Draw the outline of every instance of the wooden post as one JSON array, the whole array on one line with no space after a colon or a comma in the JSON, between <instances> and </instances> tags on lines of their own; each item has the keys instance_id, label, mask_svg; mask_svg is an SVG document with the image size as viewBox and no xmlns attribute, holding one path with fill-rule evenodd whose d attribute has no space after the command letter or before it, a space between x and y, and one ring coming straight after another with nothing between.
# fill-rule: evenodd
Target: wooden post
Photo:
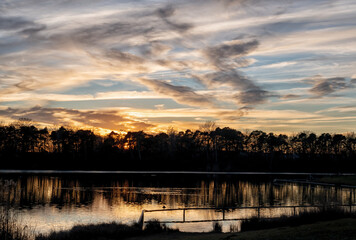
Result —
<instances>
[{"instance_id":1,"label":"wooden post","mask_svg":"<svg viewBox=\"0 0 356 240\"><path fill-rule=\"evenodd\" d=\"M260 207L258 207L258 219L260 219Z\"/></svg>"},{"instance_id":2,"label":"wooden post","mask_svg":"<svg viewBox=\"0 0 356 240\"><path fill-rule=\"evenodd\" d=\"M223 220L225 220L225 209L221 210L223 211Z\"/></svg>"},{"instance_id":3,"label":"wooden post","mask_svg":"<svg viewBox=\"0 0 356 240\"><path fill-rule=\"evenodd\" d=\"M144 226L144 214L145 210L142 210L141 216L140 217L138 221L138 223L142 230Z\"/></svg>"},{"instance_id":4,"label":"wooden post","mask_svg":"<svg viewBox=\"0 0 356 240\"><path fill-rule=\"evenodd\" d=\"M183 222L185 222L185 209L183 209Z\"/></svg>"},{"instance_id":5,"label":"wooden post","mask_svg":"<svg viewBox=\"0 0 356 240\"><path fill-rule=\"evenodd\" d=\"M296 216L296 207L294 206L293 208L294 212L294 216Z\"/></svg>"}]
</instances>

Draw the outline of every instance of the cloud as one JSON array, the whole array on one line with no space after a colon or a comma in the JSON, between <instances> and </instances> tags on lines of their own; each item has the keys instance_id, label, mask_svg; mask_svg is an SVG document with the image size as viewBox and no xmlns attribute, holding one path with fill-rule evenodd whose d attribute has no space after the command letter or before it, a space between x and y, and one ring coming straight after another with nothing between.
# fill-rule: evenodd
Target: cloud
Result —
<instances>
[{"instance_id":1,"label":"cloud","mask_svg":"<svg viewBox=\"0 0 356 240\"><path fill-rule=\"evenodd\" d=\"M312 79L314 86L308 91L310 92L314 95L321 97L332 94L333 93L341 90L350 88L352 87L350 83L348 82L346 78L342 77L324 78L321 77L321 76L317 76L313 78Z\"/></svg>"},{"instance_id":2,"label":"cloud","mask_svg":"<svg viewBox=\"0 0 356 240\"><path fill-rule=\"evenodd\" d=\"M292 99L300 98L301 96L300 95L292 94L287 94L282 96L281 95L281 99L285 100Z\"/></svg>"},{"instance_id":3,"label":"cloud","mask_svg":"<svg viewBox=\"0 0 356 240\"><path fill-rule=\"evenodd\" d=\"M242 111L245 109L240 110L240 109L238 110L226 111L217 111L215 116L216 118L228 121L235 121L241 119L241 117L248 113L246 112L248 111Z\"/></svg>"},{"instance_id":4,"label":"cloud","mask_svg":"<svg viewBox=\"0 0 356 240\"><path fill-rule=\"evenodd\" d=\"M268 34L283 33L294 32L299 31L305 29L310 23L311 25L311 19L302 19L297 21L295 20L288 20L278 21L270 23L265 24L263 28L267 33Z\"/></svg>"},{"instance_id":5,"label":"cloud","mask_svg":"<svg viewBox=\"0 0 356 240\"><path fill-rule=\"evenodd\" d=\"M235 95L236 100L240 103L243 104L251 105L264 103L269 96L270 98L270 93L259 88L255 88L253 89L249 89L245 91L243 91Z\"/></svg>"},{"instance_id":6,"label":"cloud","mask_svg":"<svg viewBox=\"0 0 356 240\"><path fill-rule=\"evenodd\" d=\"M260 66L257 67L260 69L268 69L281 68L286 67L297 64L299 62L294 61L288 62L289 61L285 62L281 62L269 64L264 65Z\"/></svg>"},{"instance_id":7,"label":"cloud","mask_svg":"<svg viewBox=\"0 0 356 240\"><path fill-rule=\"evenodd\" d=\"M168 6L167 6L164 8L159 8L157 11L157 15L162 18L167 18L174 15L174 13L175 9L170 5Z\"/></svg>"},{"instance_id":8,"label":"cloud","mask_svg":"<svg viewBox=\"0 0 356 240\"><path fill-rule=\"evenodd\" d=\"M140 109L140 115L144 118L152 119L153 118L165 120L165 122L168 118L170 122L181 118L199 118L203 119L205 118L222 119L232 121L238 120L239 119L247 114L247 109L226 109L222 108L217 109L209 108L180 108L176 109L164 108L158 108L158 105L156 109ZM132 115L137 114L137 109L122 109L123 112L128 115Z\"/></svg>"},{"instance_id":9,"label":"cloud","mask_svg":"<svg viewBox=\"0 0 356 240\"><path fill-rule=\"evenodd\" d=\"M37 25L39 26L28 27L30 28L25 28L25 29L20 32L22 33L30 36L34 36L32 35L39 33L41 31L45 30L47 27L44 25Z\"/></svg>"},{"instance_id":10,"label":"cloud","mask_svg":"<svg viewBox=\"0 0 356 240\"><path fill-rule=\"evenodd\" d=\"M246 105L251 105L264 103L271 94L255 84L253 81L242 75L233 69L229 69L225 71L211 73L201 76L195 76L199 81L204 84L211 88L214 87L228 86L234 91L240 91L234 95L234 98L238 103Z\"/></svg>"},{"instance_id":11,"label":"cloud","mask_svg":"<svg viewBox=\"0 0 356 240\"><path fill-rule=\"evenodd\" d=\"M154 41L149 44L145 46L143 46L141 51L144 56L149 57L155 57L164 55L168 53L172 48L171 46L164 44L161 43L157 41Z\"/></svg>"},{"instance_id":12,"label":"cloud","mask_svg":"<svg viewBox=\"0 0 356 240\"><path fill-rule=\"evenodd\" d=\"M20 34L24 35L28 37L33 36L41 31L45 30L47 26L43 24L39 24L34 21L28 20L22 17L1 17L0 15L0 30L7 31L14 31ZM3 47L10 47L23 44L27 41L21 37L18 40L17 38L14 44L14 39L9 38L6 42L6 38L2 39L3 41L1 42L3 42L0 46L3 45Z\"/></svg>"},{"instance_id":13,"label":"cloud","mask_svg":"<svg viewBox=\"0 0 356 240\"><path fill-rule=\"evenodd\" d=\"M82 13L77 18L70 16L76 21L61 25L65 20L59 16L48 17L49 23L45 25L29 21L22 17L0 18L0 29L17 30L11 33L12 37L0 39L0 51L8 55L0 61L0 72L7 72L8 77L4 80L5 85L0 85L3 94L21 91L30 91L49 86L70 85L74 86L86 81L97 79L103 79L114 76L118 78L122 75L125 80L129 74L147 74L165 68L159 62L151 61L151 57L162 56L172 49L171 45L163 43L159 38L168 36L167 30L188 28L176 23L171 19L176 11L172 6L158 10L147 9L131 10L119 15L116 11L94 21L88 21L80 25ZM136 51L148 43L149 48L145 53ZM21 61L16 54L18 51L21 55ZM71 77L66 76L69 72L73 73ZM63 76L61 80L57 81L59 75ZM166 11L172 11L172 13L162 13ZM157 20L157 12L161 13ZM60 3L58 7L66 5ZM11 62L11 67L6 66ZM80 81L75 81L79 77Z\"/></svg>"},{"instance_id":14,"label":"cloud","mask_svg":"<svg viewBox=\"0 0 356 240\"><path fill-rule=\"evenodd\" d=\"M157 16L161 18L171 29L183 33L187 31L193 27L193 25L188 23L180 23L174 22L169 18L172 17L175 13L175 8L171 5L169 5L163 8L159 8L157 11Z\"/></svg>"},{"instance_id":15,"label":"cloud","mask_svg":"<svg viewBox=\"0 0 356 240\"><path fill-rule=\"evenodd\" d=\"M0 89L0 94L10 94L29 91L48 90L48 89L57 90L66 88L72 86L79 85L84 82L95 77L95 73L90 72L90 68L85 71L81 68L74 68L68 67L62 69L58 66L57 68L44 66L38 67L34 64L30 64L24 67L17 71L12 70L8 71L8 75L1 76L3 81L0 86L3 86ZM6 70L6 65L3 69Z\"/></svg>"},{"instance_id":16,"label":"cloud","mask_svg":"<svg viewBox=\"0 0 356 240\"><path fill-rule=\"evenodd\" d=\"M27 20L21 17L1 17L0 15L0 29L3 30L12 30L23 29L23 28L35 26L35 23L32 21Z\"/></svg>"},{"instance_id":17,"label":"cloud","mask_svg":"<svg viewBox=\"0 0 356 240\"><path fill-rule=\"evenodd\" d=\"M210 61L214 65L218 68L224 68L234 66L242 61L242 57L246 55L256 49L259 44L257 40L246 42L240 42L229 44L223 44L205 49L203 53Z\"/></svg>"},{"instance_id":18,"label":"cloud","mask_svg":"<svg viewBox=\"0 0 356 240\"><path fill-rule=\"evenodd\" d=\"M46 100L58 101L54 106L79 106L77 100L119 99L132 98L156 98L157 106L164 102L163 98L170 98L178 102L217 112L216 104L221 108L237 110L236 117L240 114L238 110L250 111L257 104L265 103L272 95L272 90L281 94L271 105L264 105L264 109L273 108L277 103L290 108L292 101L284 105L283 99L299 98L292 103L300 104L291 108L298 108L311 99L303 99L308 93L314 97L338 94L356 83L354 74L355 56L355 3L342 0L336 4L329 4L333 1L302 1L295 5L293 1L257 0L207 0L166 2L158 1L139 1L134 4L130 1L86 1L85 7L82 0L64 1L28 0L24 1L0 1L0 90L1 100L11 107L25 103L31 106L41 103L47 104ZM96 88L87 82L104 80L121 81L112 88ZM299 80L322 72L325 77L309 83L310 92ZM131 82L138 78L146 78L148 82L140 82L154 91L142 93L143 87L136 88ZM336 71L342 76L352 76L352 81L348 78L330 80ZM79 113L66 113L69 119L79 119ZM316 104L330 104L328 97ZM352 99L352 91L345 91L348 99ZM332 105L340 104L342 99L338 98ZM233 112L226 120L236 118ZM256 64L250 67L252 58L256 60ZM222 119L223 114L217 114L217 119ZM161 79L171 80L166 82Z\"/></svg>"},{"instance_id":19,"label":"cloud","mask_svg":"<svg viewBox=\"0 0 356 240\"><path fill-rule=\"evenodd\" d=\"M316 113L322 113L335 112L342 113L344 117L345 116L350 115L355 116L356 112L356 105L353 105L349 106L341 106L333 107L321 110Z\"/></svg>"},{"instance_id":20,"label":"cloud","mask_svg":"<svg viewBox=\"0 0 356 240\"><path fill-rule=\"evenodd\" d=\"M210 87L224 86L229 86L234 88L235 89L244 90L257 87L251 80L240 74L240 73L233 69L227 69L229 70L211 73L201 76L202 77L196 76L201 82Z\"/></svg>"},{"instance_id":21,"label":"cloud","mask_svg":"<svg viewBox=\"0 0 356 240\"><path fill-rule=\"evenodd\" d=\"M145 62L146 61L142 58L130 53L126 53L118 50L116 49L112 49L108 51L106 51L105 56L111 59L116 60L123 63L131 65L132 64L141 64Z\"/></svg>"},{"instance_id":22,"label":"cloud","mask_svg":"<svg viewBox=\"0 0 356 240\"><path fill-rule=\"evenodd\" d=\"M177 86L158 80L140 79L139 81L146 86L156 92L160 94L168 96L172 98L179 103L184 104L201 107L202 106L213 107L215 106L213 98L210 96L208 96L196 93L192 88L185 86Z\"/></svg>"},{"instance_id":23,"label":"cloud","mask_svg":"<svg viewBox=\"0 0 356 240\"><path fill-rule=\"evenodd\" d=\"M247 42L235 41L228 44L223 44L216 46L207 48L203 50L203 53L216 68L219 71L199 76L193 76L202 83L210 88L215 87L221 87L226 86L230 87L235 91L239 91L234 95L234 99L239 103L245 105L251 105L264 103L271 94L258 86L250 79L242 75L235 68L240 65L238 64L244 61L243 57L256 49L259 44L257 40Z\"/></svg>"},{"instance_id":24,"label":"cloud","mask_svg":"<svg viewBox=\"0 0 356 240\"><path fill-rule=\"evenodd\" d=\"M170 5L163 8L159 8L155 10L148 8L128 11L127 14L125 11L111 14L97 21L89 21L88 24L74 24L64 31L59 32L50 36L48 40L61 43L70 42L80 45L89 45L101 47L105 47L108 45L131 45L134 43L135 47L139 47L144 44L152 42L156 42L162 38L169 38L172 34L168 31L175 31L183 34L194 26L189 23L179 23L173 20L176 10L172 5Z\"/></svg>"},{"instance_id":25,"label":"cloud","mask_svg":"<svg viewBox=\"0 0 356 240\"><path fill-rule=\"evenodd\" d=\"M108 39L116 38L116 41L127 41L138 36L145 36L149 33L155 30L148 24L144 24L140 21L134 22L126 21L121 21L119 22L111 22L99 24L93 24L85 27L81 27L70 30L50 36L50 40L56 42L75 42L76 44L97 45L108 41Z\"/></svg>"},{"instance_id":26,"label":"cloud","mask_svg":"<svg viewBox=\"0 0 356 240\"><path fill-rule=\"evenodd\" d=\"M35 46L39 42L33 41L35 35L40 32L46 29L46 26L43 24L39 24L34 21L28 20L22 17L4 17L0 16L0 29L1 33L0 40L0 55L4 55L23 51L27 49L31 46ZM4 62L0 60L0 65Z\"/></svg>"},{"instance_id":27,"label":"cloud","mask_svg":"<svg viewBox=\"0 0 356 240\"><path fill-rule=\"evenodd\" d=\"M36 106L28 109L19 109L9 108L0 110L0 117L4 117L16 120L20 118L28 118L36 122L47 124L62 125L69 125L83 127L93 127L114 130L124 130L131 129L144 130L155 126L154 125L130 118L131 117L119 115L118 111L92 110L87 111L61 108L45 108Z\"/></svg>"}]
</instances>

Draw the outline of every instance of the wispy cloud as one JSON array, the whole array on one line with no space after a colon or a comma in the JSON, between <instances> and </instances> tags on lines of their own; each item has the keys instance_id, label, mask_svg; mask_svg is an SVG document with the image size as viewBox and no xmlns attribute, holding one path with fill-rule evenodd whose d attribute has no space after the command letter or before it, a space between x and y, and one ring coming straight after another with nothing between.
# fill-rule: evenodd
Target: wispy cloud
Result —
<instances>
[{"instance_id":1,"label":"wispy cloud","mask_svg":"<svg viewBox=\"0 0 356 240\"><path fill-rule=\"evenodd\" d=\"M302 97L300 95L292 94L287 94L283 96L280 98L288 100L289 99L296 99Z\"/></svg>"},{"instance_id":2,"label":"wispy cloud","mask_svg":"<svg viewBox=\"0 0 356 240\"><path fill-rule=\"evenodd\" d=\"M189 23L180 23L172 21L170 18L174 15L175 11L174 7L171 5L169 5L163 8L159 8L157 11L157 14L171 29L176 30L180 32L185 32L191 28L193 27L193 25Z\"/></svg>"},{"instance_id":3,"label":"wispy cloud","mask_svg":"<svg viewBox=\"0 0 356 240\"><path fill-rule=\"evenodd\" d=\"M315 95L319 97L323 97L324 96L329 95L338 91L346 89L353 87L350 83L346 78L342 77L324 78L320 76L316 76L310 81L313 81L313 87L308 91Z\"/></svg>"},{"instance_id":4,"label":"wispy cloud","mask_svg":"<svg viewBox=\"0 0 356 240\"><path fill-rule=\"evenodd\" d=\"M3 30L9 30L14 31L19 30L23 30L29 27L35 27L36 25L33 21L27 20L21 17L4 17L0 16L0 29Z\"/></svg>"},{"instance_id":5,"label":"wispy cloud","mask_svg":"<svg viewBox=\"0 0 356 240\"><path fill-rule=\"evenodd\" d=\"M227 86L232 88L232 90L238 91L233 98L239 103L245 105L252 105L264 103L270 95L267 91L258 86L250 79L238 72L236 68L245 62L244 57L257 48L258 44L259 44L257 40L247 42L243 42L239 41L207 48L203 50L204 55L206 55L208 59L215 67L217 71L215 72L206 74L202 76L195 76L198 80L209 87L218 87Z\"/></svg>"},{"instance_id":6,"label":"wispy cloud","mask_svg":"<svg viewBox=\"0 0 356 240\"><path fill-rule=\"evenodd\" d=\"M243 104L252 105L259 104L265 102L270 95L269 93L258 86L254 84L254 82L238 73L236 70L230 69L225 70L218 72L211 73L197 78L203 83L210 87L216 87L227 86L232 88L233 90L238 91L234 97L238 103Z\"/></svg>"},{"instance_id":7,"label":"wispy cloud","mask_svg":"<svg viewBox=\"0 0 356 240\"><path fill-rule=\"evenodd\" d=\"M145 0L136 2L128 1L86 1L84 6L82 1L27 0L23 1L0 1L0 100L3 106L17 106L23 104L30 106L41 104L41 110L34 110L55 121L45 110L51 102L66 103L74 112L79 101L93 101L107 99L161 99L151 106L166 104L163 99L169 99L181 104L204 110L206 117L199 115L201 121L212 118L226 122L247 117L246 112L254 112L261 108L266 110L265 114L278 106L281 110L302 109L301 103L310 102L310 98L318 98L319 106L314 106L314 112L323 109L322 105L341 105L343 100L353 102L352 90L355 84L356 44L355 15L356 3L345 0L286 1L264 0L207 0L166 2ZM109 87L97 89L89 83L109 80L122 84L113 90ZM81 123L79 113L68 114L68 118ZM205 109L217 112L224 109L225 114L210 116ZM262 117L253 127L262 126ZM25 110L18 110L17 114L25 114ZM307 78L311 81L300 81ZM70 92L75 87L75 93Z\"/></svg>"},{"instance_id":8,"label":"wispy cloud","mask_svg":"<svg viewBox=\"0 0 356 240\"><path fill-rule=\"evenodd\" d=\"M111 111L99 110L95 111L91 110L89 111L60 108L50 108L34 107L29 109L9 108L0 110L0 116L4 116L15 121L21 118L28 118L43 124L56 125L60 125L81 126L115 130L126 130L130 129L139 130L144 130L154 126L154 125L133 119L127 116L123 116L117 111Z\"/></svg>"},{"instance_id":9,"label":"wispy cloud","mask_svg":"<svg viewBox=\"0 0 356 240\"><path fill-rule=\"evenodd\" d=\"M139 81L146 86L147 86L156 92L163 95L171 97L179 103L195 106L207 106L211 107L215 106L214 101L212 97L196 93L192 88L185 86L176 86L162 81L145 79L140 79Z\"/></svg>"},{"instance_id":10,"label":"wispy cloud","mask_svg":"<svg viewBox=\"0 0 356 240\"><path fill-rule=\"evenodd\" d=\"M257 40L255 40L248 42L240 42L229 44L224 44L212 47L209 47L203 51L207 57L212 63L214 65L219 69L231 68L241 66L238 64L243 61L242 57L246 56L246 55L254 50L258 47L259 43Z\"/></svg>"}]
</instances>

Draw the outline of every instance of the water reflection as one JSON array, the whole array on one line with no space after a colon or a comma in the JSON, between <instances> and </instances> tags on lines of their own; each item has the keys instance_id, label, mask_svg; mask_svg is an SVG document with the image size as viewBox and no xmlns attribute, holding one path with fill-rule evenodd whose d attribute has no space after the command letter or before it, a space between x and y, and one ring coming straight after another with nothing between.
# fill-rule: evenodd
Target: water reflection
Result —
<instances>
[{"instance_id":1,"label":"water reflection","mask_svg":"<svg viewBox=\"0 0 356 240\"><path fill-rule=\"evenodd\" d=\"M243 179L235 177L224 178L175 176L167 177L157 177L145 176L141 177L92 175L78 176L69 175L58 176L2 175L0 182L0 203L9 205L21 214L23 221L35 226L38 231L45 232L57 229L66 229L77 223L91 223L117 221L126 222L137 221L143 209L175 208L192 207L285 206L322 204L326 203L343 204L355 203L355 190L330 187L291 184L273 185L271 179ZM195 220L220 218L221 212L200 210L187 212L187 219ZM178 212L162 212L158 213L152 213L146 218L156 218L168 220L180 220L182 215ZM182 230L209 231L212 223L206 224L177 224ZM237 215L242 216L253 216L254 210L236 210L227 213L228 218L233 218ZM260 214L272 217L282 214L282 210L272 210L266 209Z\"/></svg>"}]
</instances>

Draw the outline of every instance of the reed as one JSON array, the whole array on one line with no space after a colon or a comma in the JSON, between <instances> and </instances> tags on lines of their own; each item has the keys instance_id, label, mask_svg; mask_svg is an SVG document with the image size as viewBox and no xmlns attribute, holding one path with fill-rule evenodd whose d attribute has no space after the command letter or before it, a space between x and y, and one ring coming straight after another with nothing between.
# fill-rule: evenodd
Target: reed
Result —
<instances>
[{"instance_id":1,"label":"reed","mask_svg":"<svg viewBox=\"0 0 356 240\"><path fill-rule=\"evenodd\" d=\"M30 240L34 238L34 231L31 230L27 225L23 225L19 224L19 220L18 215L5 206L1 207L0 208L0 240Z\"/></svg>"}]
</instances>

